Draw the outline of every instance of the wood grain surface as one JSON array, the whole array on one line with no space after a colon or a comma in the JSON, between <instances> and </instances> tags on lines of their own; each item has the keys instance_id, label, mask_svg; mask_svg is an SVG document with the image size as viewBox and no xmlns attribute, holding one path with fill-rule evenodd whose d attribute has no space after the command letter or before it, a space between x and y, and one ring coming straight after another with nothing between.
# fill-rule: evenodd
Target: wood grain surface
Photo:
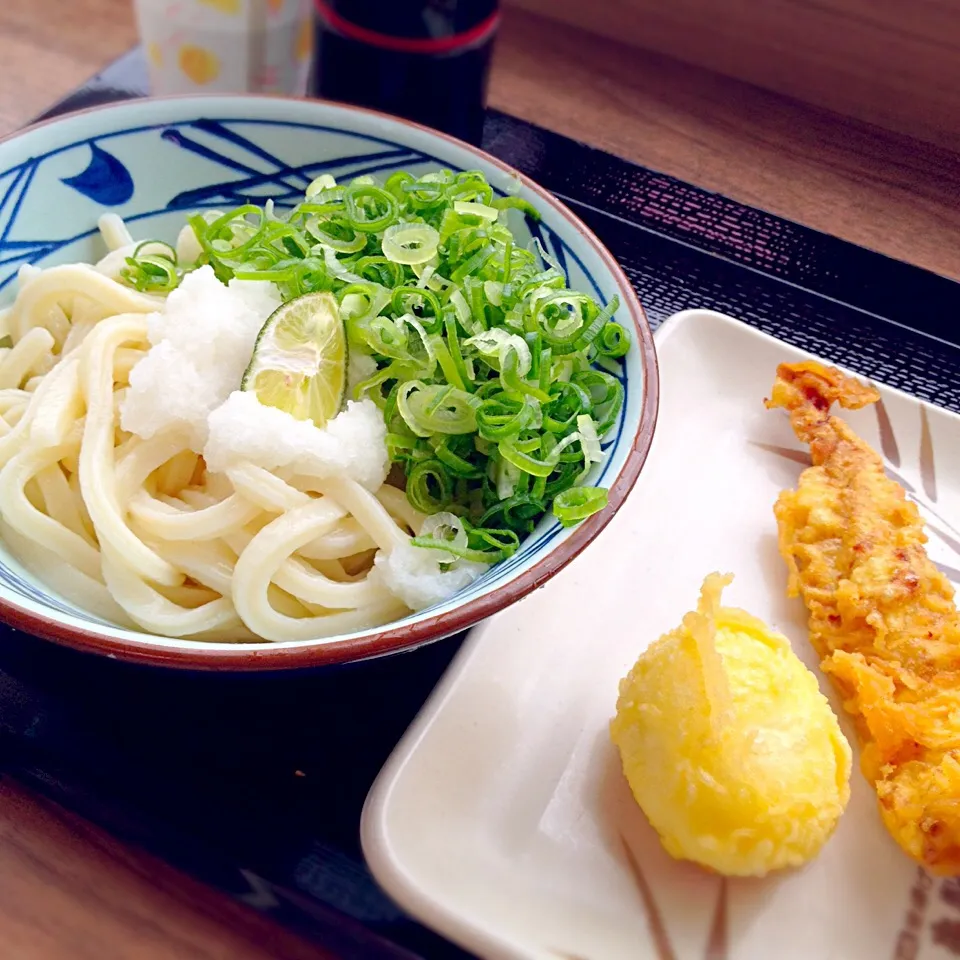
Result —
<instances>
[{"instance_id":1,"label":"wood grain surface","mask_svg":"<svg viewBox=\"0 0 960 960\"><path fill-rule=\"evenodd\" d=\"M80 818L31 794L8 779L0 782L0 956L5 960L46 960L51 957L79 960L319 960L333 956L312 944L308 944L255 912L187 877L148 854L122 844Z\"/></svg>"},{"instance_id":2,"label":"wood grain surface","mask_svg":"<svg viewBox=\"0 0 960 960\"><path fill-rule=\"evenodd\" d=\"M955 0L723 0L608 0L593 4L575 0L504 0L527 10L543 13L612 38L652 50L834 110L957 149L960 145L960 113L956 108L956 92L960 82L960 9Z\"/></svg>"},{"instance_id":3,"label":"wood grain surface","mask_svg":"<svg viewBox=\"0 0 960 960\"><path fill-rule=\"evenodd\" d=\"M894 256L960 279L960 246L954 241L960 224L960 159L954 154L814 109L772 94L516 11L507 11L491 82L491 101L497 107L644 164ZM0 782L0 956L3 960L205 958L320 958L326 954L133 847L121 843L7 779ZM127 0L4 0L0 4L0 133L13 130L131 46L137 38Z\"/></svg>"},{"instance_id":4,"label":"wood grain surface","mask_svg":"<svg viewBox=\"0 0 960 960\"><path fill-rule=\"evenodd\" d=\"M506 17L491 85L491 100L501 109L648 166L842 238L960 279L960 246L955 241L960 223L960 156L945 149L818 109L731 79L516 11Z\"/></svg>"}]
</instances>

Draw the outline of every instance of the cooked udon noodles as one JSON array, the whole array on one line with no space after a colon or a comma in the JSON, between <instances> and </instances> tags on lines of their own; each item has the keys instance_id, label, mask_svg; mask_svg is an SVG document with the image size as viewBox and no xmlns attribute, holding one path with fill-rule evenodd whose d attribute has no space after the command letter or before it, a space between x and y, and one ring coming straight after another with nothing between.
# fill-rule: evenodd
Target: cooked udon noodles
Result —
<instances>
[{"instance_id":1,"label":"cooked udon noodles","mask_svg":"<svg viewBox=\"0 0 960 960\"><path fill-rule=\"evenodd\" d=\"M119 218L107 216L100 225L111 253L98 263L21 269L17 299L3 314L3 331L12 343L0 353L0 529L4 542L26 567L64 597L105 620L165 636L218 640L292 641L334 636L385 623L455 592L485 568L469 561L440 565L437 557L409 545L427 519L412 507L401 490L385 483L388 468L382 418L370 400L352 403L322 431L234 391L258 329L279 301L263 281L219 283L208 267L191 274L167 301L118 283L118 270L135 245Z\"/></svg>"},{"instance_id":2,"label":"cooked udon noodles","mask_svg":"<svg viewBox=\"0 0 960 960\"><path fill-rule=\"evenodd\" d=\"M341 635L380 625L445 600L514 551L548 512L568 527L606 507L607 491L589 480L604 457L601 440L616 424L625 396L619 359L629 350L629 333L614 320L619 298L606 302L568 288L565 267L535 238L524 248L508 223L512 209L535 221L540 214L518 195L498 197L479 170L412 175L398 170L380 187L368 176L339 185L325 173L308 185L302 202L281 218L270 203L190 215L174 247L155 241L137 244L117 215L101 217L100 230L109 252L98 263L21 268L17 298L0 316L0 446L0 536L22 563L60 595L99 619L165 636L218 640L302 641Z\"/></svg>"}]
</instances>

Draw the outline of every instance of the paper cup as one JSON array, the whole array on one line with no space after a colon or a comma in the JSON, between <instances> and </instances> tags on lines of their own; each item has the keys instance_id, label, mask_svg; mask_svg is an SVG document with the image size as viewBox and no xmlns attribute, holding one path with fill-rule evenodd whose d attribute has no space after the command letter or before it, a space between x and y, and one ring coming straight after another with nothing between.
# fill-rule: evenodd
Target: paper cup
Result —
<instances>
[{"instance_id":1,"label":"paper cup","mask_svg":"<svg viewBox=\"0 0 960 960\"><path fill-rule=\"evenodd\" d=\"M204 92L251 92L302 95L306 89L312 45L312 14L310 0L134 0L140 36L148 59L151 90L156 95Z\"/></svg>"}]
</instances>

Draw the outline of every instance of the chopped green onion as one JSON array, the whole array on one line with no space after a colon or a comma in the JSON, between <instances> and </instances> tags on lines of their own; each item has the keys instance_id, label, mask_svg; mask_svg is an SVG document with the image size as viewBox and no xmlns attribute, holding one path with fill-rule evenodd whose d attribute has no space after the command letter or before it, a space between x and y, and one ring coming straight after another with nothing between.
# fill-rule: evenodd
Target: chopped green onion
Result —
<instances>
[{"instance_id":1,"label":"chopped green onion","mask_svg":"<svg viewBox=\"0 0 960 960\"><path fill-rule=\"evenodd\" d=\"M471 455L476 452L472 443L466 435L448 436L444 437L435 447L436 458L442 462L453 476L469 479L477 479L482 476L482 471L478 465L473 462ZM457 443L466 440L471 449L465 450Z\"/></svg>"},{"instance_id":2,"label":"chopped green onion","mask_svg":"<svg viewBox=\"0 0 960 960\"><path fill-rule=\"evenodd\" d=\"M522 432L531 427L539 411L534 402L527 398L520 402L509 399L503 393L495 397L482 400L476 408L475 415L479 437L496 442L518 436Z\"/></svg>"},{"instance_id":3,"label":"chopped green onion","mask_svg":"<svg viewBox=\"0 0 960 960\"><path fill-rule=\"evenodd\" d=\"M345 199L345 218L354 228L365 233L377 233L387 230L396 220L398 209L397 201L390 193L373 185L359 184L355 181L347 191Z\"/></svg>"},{"instance_id":4,"label":"chopped green onion","mask_svg":"<svg viewBox=\"0 0 960 960\"><path fill-rule=\"evenodd\" d=\"M413 466L407 474L407 498L416 509L424 513L433 514L445 509L450 504L452 497L452 486L448 472L439 460L423 460Z\"/></svg>"},{"instance_id":5,"label":"chopped green onion","mask_svg":"<svg viewBox=\"0 0 960 960\"><path fill-rule=\"evenodd\" d=\"M426 384L419 380L409 380L400 387L397 394L397 410L410 429L419 436L427 437L436 434L471 434L477 431L474 399L471 395L447 384Z\"/></svg>"},{"instance_id":6,"label":"chopped green onion","mask_svg":"<svg viewBox=\"0 0 960 960\"><path fill-rule=\"evenodd\" d=\"M588 415L578 415L577 420L577 428L586 464L602 462L603 457L602 450L594 421Z\"/></svg>"},{"instance_id":7,"label":"chopped green onion","mask_svg":"<svg viewBox=\"0 0 960 960\"><path fill-rule=\"evenodd\" d=\"M526 533L531 532L536 522L545 512L547 505L541 500L529 494L523 493L517 493L505 500L498 500L480 516L479 525L485 528L489 522L495 519L502 523L509 529Z\"/></svg>"},{"instance_id":8,"label":"chopped green onion","mask_svg":"<svg viewBox=\"0 0 960 960\"><path fill-rule=\"evenodd\" d=\"M484 220L495 221L499 215L499 211L497 208L476 202L458 201L454 201L453 208L456 213L462 216L473 216L478 217Z\"/></svg>"},{"instance_id":9,"label":"chopped green onion","mask_svg":"<svg viewBox=\"0 0 960 960\"><path fill-rule=\"evenodd\" d=\"M615 422L622 407L624 396L623 387L615 377L607 373L593 369L574 373L571 377L571 383L584 389L588 392L592 400L594 413L600 415L595 417L598 433L602 438Z\"/></svg>"},{"instance_id":10,"label":"chopped green onion","mask_svg":"<svg viewBox=\"0 0 960 960\"><path fill-rule=\"evenodd\" d=\"M452 562L463 554L468 548L468 539L466 530L460 518L450 512L439 512L428 517L424 522L419 535L412 540L414 545L437 551L436 559L440 562Z\"/></svg>"},{"instance_id":11,"label":"chopped green onion","mask_svg":"<svg viewBox=\"0 0 960 960\"><path fill-rule=\"evenodd\" d=\"M618 358L624 356L629 350L629 338L623 327L614 322L607 322L604 327L597 342L598 351L604 356L611 358Z\"/></svg>"},{"instance_id":12,"label":"chopped green onion","mask_svg":"<svg viewBox=\"0 0 960 960\"><path fill-rule=\"evenodd\" d=\"M518 196L507 196L493 201L493 206L500 210L513 209L518 209L535 221L539 221L541 219L539 211L528 201Z\"/></svg>"},{"instance_id":13,"label":"chopped green onion","mask_svg":"<svg viewBox=\"0 0 960 960\"><path fill-rule=\"evenodd\" d=\"M507 361L508 354L512 352L516 355L516 372L518 377L523 377L530 371L532 362L529 347L523 338L500 328L493 328L477 334L465 341L464 346L473 346L492 368L498 371L502 370Z\"/></svg>"},{"instance_id":14,"label":"chopped green onion","mask_svg":"<svg viewBox=\"0 0 960 960\"><path fill-rule=\"evenodd\" d=\"M334 177L328 174L322 174L311 182L306 189L305 194L306 198L309 199L322 191L336 187L336 181Z\"/></svg>"},{"instance_id":15,"label":"chopped green onion","mask_svg":"<svg viewBox=\"0 0 960 960\"><path fill-rule=\"evenodd\" d=\"M176 288L180 280L177 264L177 255L175 249L168 244L157 241L146 241L137 245L131 256L126 258L125 264L120 273L121 279L141 292L166 293ZM149 249L149 253L143 252Z\"/></svg>"},{"instance_id":16,"label":"chopped green onion","mask_svg":"<svg viewBox=\"0 0 960 960\"><path fill-rule=\"evenodd\" d=\"M608 493L606 489L600 488L578 486L569 488L558 493L553 500L553 513L562 526L567 527L573 526L607 506L608 500Z\"/></svg>"},{"instance_id":17,"label":"chopped green onion","mask_svg":"<svg viewBox=\"0 0 960 960\"><path fill-rule=\"evenodd\" d=\"M408 223L389 226L384 233L381 243L384 256L395 262L407 265L425 263L433 258L437 251L440 236L435 229L426 224Z\"/></svg>"},{"instance_id":18,"label":"chopped green onion","mask_svg":"<svg viewBox=\"0 0 960 960\"><path fill-rule=\"evenodd\" d=\"M536 237L525 246L511 230L512 210L538 221L538 211L514 189L498 197L482 172L440 170L421 176L398 170L380 181L368 175L340 184L326 172L311 181L301 202L286 214L248 202L228 211L207 211L188 217L189 260L166 245L139 245L121 271L121 281L137 289L163 295L177 287L185 271L209 264L223 283L235 278L274 282L285 301L306 293L329 290L337 299L351 350L373 361L376 370L351 388L353 397L373 400L383 412L388 457L402 473L407 499L416 509L434 517L413 541L449 563L461 558L490 563L510 555L549 510L566 526L604 507L607 493L582 485L603 456L600 440L617 422L625 399L619 360L630 350L629 334L615 319L620 303L614 296L605 305L586 292L570 290L563 266Z\"/></svg>"},{"instance_id":19,"label":"chopped green onion","mask_svg":"<svg viewBox=\"0 0 960 960\"><path fill-rule=\"evenodd\" d=\"M511 556L519 546L519 539L513 531L472 527L469 522L451 513L439 513L428 518L419 536L412 538L411 543L415 546L436 551L436 559L442 563L460 559L482 563L493 563Z\"/></svg>"},{"instance_id":20,"label":"chopped green onion","mask_svg":"<svg viewBox=\"0 0 960 960\"><path fill-rule=\"evenodd\" d=\"M337 226L314 217L308 220L305 225L305 229L310 238L326 247L334 250L339 253L351 254L356 253L365 249L367 242L366 236L352 225L348 228Z\"/></svg>"},{"instance_id":21,"label":"chopped green onion","mask_svg":"<svg viewBox=\"0 0 960 960\"><path fill-rule=\"evenodd\" d=\"M575 433L566 436L555 445L549 454L540 460L521 449L522 444L512 441L501 441L498 447L500 454L522 471L538 477L549 477L555 470L559 462L562 451L579 439L579 435Z\"/></svg>"}]
</instances>

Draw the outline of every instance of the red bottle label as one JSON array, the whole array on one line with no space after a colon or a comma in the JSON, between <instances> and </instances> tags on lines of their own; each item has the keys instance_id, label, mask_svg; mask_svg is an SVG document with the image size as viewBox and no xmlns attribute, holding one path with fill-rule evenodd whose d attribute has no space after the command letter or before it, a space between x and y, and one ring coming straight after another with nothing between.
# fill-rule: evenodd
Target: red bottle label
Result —
<instances>
[{"instance_id":1,"label":"red bottle label","mask_svg":"<svg viewBox=\"0 0 960 960\"><path fill-rule=\"evenodd\" d=\"M408 53L441 55L472 48L490 40L498 27L500 17L498 5L490 0L471 3L452 3L448 0L407 4L395 2L388 5L389 14L381 3L347 2L340 0L314 0L317 14L326 27L344 37L382 49Z\"/></svg>"}]
</instances>

